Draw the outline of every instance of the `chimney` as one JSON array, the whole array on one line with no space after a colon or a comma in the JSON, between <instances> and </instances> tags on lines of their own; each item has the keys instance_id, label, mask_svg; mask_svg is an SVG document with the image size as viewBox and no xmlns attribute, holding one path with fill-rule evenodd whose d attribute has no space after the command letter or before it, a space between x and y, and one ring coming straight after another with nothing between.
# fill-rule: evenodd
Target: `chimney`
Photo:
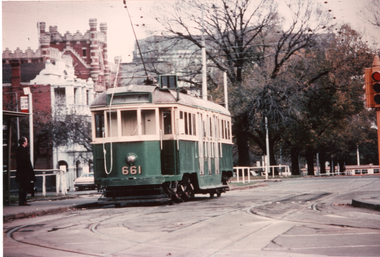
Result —
<instances>
[{"instance_id":1,"label":"chimney","mask_svg":"<svg viewBox=\"0 0 380 257\"><path fill-rule=\"evenodd\" d=\"M10 60L9 62L11 66L11 70L12 74L11 81L12 87L20 87L21 85L21 64L20 60Z\"/></svg>"}]
</instances>

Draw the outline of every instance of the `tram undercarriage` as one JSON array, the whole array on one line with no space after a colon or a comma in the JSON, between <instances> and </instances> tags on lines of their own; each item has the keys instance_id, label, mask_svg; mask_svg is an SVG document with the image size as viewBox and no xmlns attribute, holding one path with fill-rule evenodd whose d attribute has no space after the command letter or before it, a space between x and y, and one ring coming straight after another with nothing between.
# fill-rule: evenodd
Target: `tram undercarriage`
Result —
<instances>
[{"instance_id":1,"label":"tram undercarriage","mask_svg":"<svg viewBox=\"0 0 380 257\"><path fill-rule=\"evenodd\" d=\"M195 194L209 194L211 199L215 195L220 198L221 194L229 190L228 186L224 185L220 187L205 189L195 188L189 179L185 178L181 181L172 181L157 185L120 186L115 187L109 186L103 188L103 195L98 200L98 205L111 205L120 206L123 204L148 203L160 203L169 202L173 204L190 200L194 197Z\"/></svg>"}]
</instances>

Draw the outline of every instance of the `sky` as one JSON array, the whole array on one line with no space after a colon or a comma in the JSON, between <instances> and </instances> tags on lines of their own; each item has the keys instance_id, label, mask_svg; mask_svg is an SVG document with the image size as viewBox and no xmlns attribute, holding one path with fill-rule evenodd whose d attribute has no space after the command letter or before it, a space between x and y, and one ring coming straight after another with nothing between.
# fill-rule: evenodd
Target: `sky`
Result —
<instances>
[{"instance_id":1,"label":"sky","mask_svg":"<svg viewBox=\"0 0 380 257\"><path fill-rule=\"evenodd\" d=\"M109 61L111 64L116 56L122 56L122 61L125 62L131 61L135 41L128 16L122 0L115 1L113 0L51 1L6 1L2 0L2 51L8 48L13 52L18 46L23 52L29 47L34 51L38 49L38 39L37 22L46 22L46 30L51 26L57 26L59 32L63 34L68 31L73 34L78 31L84 34L89 28L89 19L96 18L98 22L98 31L100 22L106 22L108 26L107 38ZM331 14L336 18L336 22L348 22L356 29L362 32L365 31L368 35L377 36L377 42L380 42L380 29L377 28L365 22L359 17L358 12L364 5L369 4L372 0L315 0L328 10L331 10ZM155 23L153 17L154 7L159 1L149 1L127 0L128 9L138 38L143 38L149 35L145 28L151 29L155 27ZM376 47L380 48L380 44Z\"/></svg>"},{"instance_id":2,"label":"sky","mask_svg":"<svg viewBox=\"0 0 380 257\"><path fill-rule=\"evenodd\" d=\"M84 35L89 28L89 19L96 18L98 23L98 31L100 23L106 22L108 27L107 33L107 37L109 61L113 62L115 56L122 56L123 63L131 59L135 41L131 27L130 21L122 0L114 1L110 0L96 1L43 1L2 1L2 51L8 48L13 52L18 46L23 52L29 47L34 51L38 49L38 37L37 22L45 22L47 32L50 26L57 26L58 32L64 35L67 31L73 34L78 31ZM142 38L148 36L143 26L150 28L148 24L152 17L148 7L152 6L152 2L136 1L128 1L128 9L132 19L137 37Z\"/></svg>"}]
</instances>

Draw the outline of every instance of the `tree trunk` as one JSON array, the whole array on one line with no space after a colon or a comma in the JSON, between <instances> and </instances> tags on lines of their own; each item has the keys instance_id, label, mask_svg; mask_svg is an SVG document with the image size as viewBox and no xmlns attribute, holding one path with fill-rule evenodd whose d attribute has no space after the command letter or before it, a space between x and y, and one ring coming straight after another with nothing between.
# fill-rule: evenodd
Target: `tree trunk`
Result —
<instances>
[{"instance_id":1,"label":"tree trunk","mask_svg":"<svg viewBox=\"0 0 380 257\"><path fill-rule=\"evenodd\" d=\"M319 154L320 169L320 173L322 174L326 174L325 164L326 160L325 151L323 150L321 150Z\"/></svg>"},{"instance_id":2,"label":"tree trunk","mask_svg":"<svg viewBox=\"0 0 380 257\"><path fill-rule=\"evenodd\" d=\"M270 151L269 149L270 153L270 164L268 165L276 165L276 163L274 151L274 144L272 140L270 140L269 145ZM275 175L278 175L279 174L279 170L280 169L277 168L273 169L275 173Z\"/></svg>"},{"instance_id":3,"label":"tree trunk","mask_svg":"<svg viewBox=\"0 0 380 257\"><path fill-rule=\"evenodd\" d=\"M291 166L292 172L291 170L292 174L293 175L300 175L298 159L298 152L299 152L297 148L291 148L291 156L292 168Z\"/></svg>"},{"instance_id":4,"label":"tree trunk","mask_svg":"<svg viewBox=\"0 0 380 257\"><path fill-rule=\"evenodd\" d=\"M241 166L250 166L249 150L248 141L247 142L248 136L246 132L237 132L235 134L237 145L239 157L239 161L238 165Z\"/></svg>"},{"instance_id":5,"label":"tree trunk","mask_svg":"<svg viewBox=\"0 0 380 257\"><path fill-rule=\"evenodd\" d=\"M332 154L330 158L331 159L330 164L330 173L334 173L335 171L335 163L336 165L334 158Z\"/></svg>"},{"instance_id":6,"label":"tree trunk","mask_svg":"<svg viewBox=\"0 0 380 257\"><path fill-rule=\"evenodd\" d=\"M311 147L307 147L306 152L306 158L308 167L307 172L308 175L314 175L314 163L313 148Z\"/></svg>"},{"instance_id":7,"label":"tree trunk","mask_svg":"<svg viewBox=\"0 0 380 257\"><path fill-rule=\"evenodd\" d=\"M340 170L339 171L340 173L344 173L346 169L345 168L345 159L344 158L340 158L339 161Z\"/></svg>"}]
</instances>

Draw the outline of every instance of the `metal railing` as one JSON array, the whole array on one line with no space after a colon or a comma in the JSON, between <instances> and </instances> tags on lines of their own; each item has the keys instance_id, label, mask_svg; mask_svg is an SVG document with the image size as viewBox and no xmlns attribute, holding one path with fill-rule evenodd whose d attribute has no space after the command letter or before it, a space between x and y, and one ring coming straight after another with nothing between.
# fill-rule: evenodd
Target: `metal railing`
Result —
<instances>
[{"instance_id":1,"label":"metal railing","mask_svg":"<svg viewBox=\"0 0 380 257\"><path fill-rule=\"evenodd\" d=\"M45 196L47 191L46 188L46 177L51 176L55 176L56 178L56 195L63 194L61 195L66 195L67 193L66 171L61 170L57 169L36 169L33 171L37 174L34 175L37 177L42 177L42 195ZM16 172L13 170L11 170L11 174ZM10 178L15 178L15 176L10 176Z\"/></svg>"},{"instance_id":2,"label":"metal railing","mask_svg":"<svg viewBox=\"0 0 380 257\"><path fill-rule=\"evenodd\" d=\"M239 166L237 167L233 167L234 173L236 176L236 181L230 181L233 182L239 183L240 181L240 170L242 174L241 179L242 177L242 183L246 182L247 179L248 183L251 181L251 176L255 177L256 176L266 176L266 172L265 171L266 167L265 166L247 167L243 166ZM290 168L288 165L272 165L274 166L269 166L269 174L272 174L272 178L274 178L274 170L275 168L279 168L279 175L282 176L289 176L291 175ZM258 169L258 172L254 171ZM247 173L247 175L244 174Z\"/></svg>"}]
</instances>

